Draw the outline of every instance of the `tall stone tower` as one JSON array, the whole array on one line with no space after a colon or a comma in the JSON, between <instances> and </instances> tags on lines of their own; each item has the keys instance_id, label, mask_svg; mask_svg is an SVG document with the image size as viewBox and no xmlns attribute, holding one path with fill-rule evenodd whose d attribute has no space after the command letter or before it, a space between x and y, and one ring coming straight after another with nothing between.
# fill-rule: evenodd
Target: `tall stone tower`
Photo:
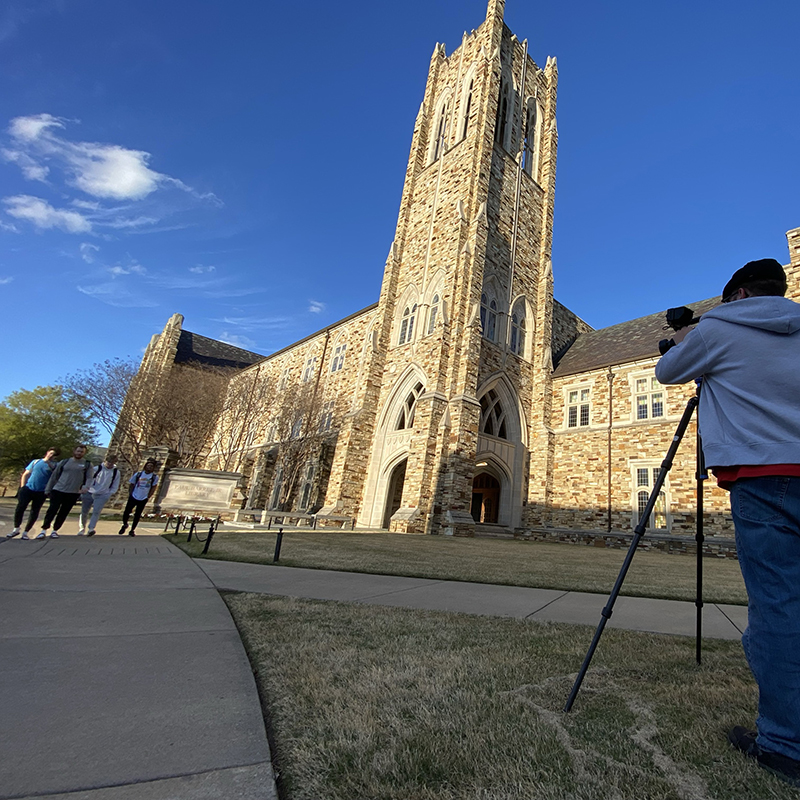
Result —
<instances>
[{"instance_id":1,"label":"tall stone tower","mask_svg":"<svg viewBox=\"0 0 800 800\"><path fill-rule=\"evenodd\" d=\"M546 467L550 450L547 426L551 367L552 273L550 262L557 139L555 116L557 69L553 58L541 70L528 55L527 41L519 41L503 23L504 0L489 0L486 20L448 57L442 44L434 47L424 96L414 128L395 236L387 259L377 313L366 344L368 354L353 404L339 435L325 505L358 517L359 523L404 532L470 535L478 524L517 528L546 498Z\"/></svg>"}]
</instances>

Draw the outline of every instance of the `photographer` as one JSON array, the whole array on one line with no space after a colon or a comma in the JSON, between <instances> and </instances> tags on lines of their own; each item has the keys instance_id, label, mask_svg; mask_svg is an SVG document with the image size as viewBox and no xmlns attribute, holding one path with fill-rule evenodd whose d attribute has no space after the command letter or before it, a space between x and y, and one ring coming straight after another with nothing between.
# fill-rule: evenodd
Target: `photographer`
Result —
<instances>
[{"instance_id":1,"label":"photographer","mask_svg":"<svg viewBox=\"0 0 800 800\"><path fill-rule=\"evenodd\" d=\"M739 559L749 598L748 626L741 641L759 689L757 732L738 726L727 734L731 744L792 785L800 787L800 305L784 297L787 285L784 269L773 258L750 262L735 273L723 289L721 305L704 314L695 328L683 328L674 335L674 346L663 355L656 368L656 377L663 384L680 384L696 378L703 378L699 409L699 421L706 464L712 468L720 486L729 490Z\"/></svg>"}]
</instances>

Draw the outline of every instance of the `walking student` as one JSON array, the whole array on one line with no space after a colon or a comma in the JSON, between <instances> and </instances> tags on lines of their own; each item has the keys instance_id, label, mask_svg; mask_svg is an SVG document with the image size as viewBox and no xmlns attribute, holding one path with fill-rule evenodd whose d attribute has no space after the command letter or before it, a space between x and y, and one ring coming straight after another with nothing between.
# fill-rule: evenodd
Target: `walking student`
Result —
<instances>
[{"instance_id":1,"label":"walking student","mask_svg":"<svg viewBox=\"0 0 800 800\"><path fill-rule=\"evenodd\" d=\"M705 459L723 489L729 490L738 557L748 595L748 626L741 641L760 692L755 730L737 725L727 735L733 746L793 786L800 787L800 413L800 305L785 297L787 282L782 266L772 258L748 263L734 274L722 291L723 304L704 314L695 329L682 328L674 337L675 346L663 355L656 368L656 378L663 384L678 384L703 377L698 416Z\"/></svg>"},{"instance_id":2,"label":"walking student","mask_svg":"<svg viewBox=\"0 0 800 800\"><path fill-rule=\"evenodd\" d=\"M120 475L116 463L116 456L108 453L102 464L95 468L93 479L87 492L82 495L78 535L94 536L101 511L110 498L117 492L120 482ZM89 520L90 510L92 515Z\"/></svg>"},{"instance_id":3,"label":"walking student","mask_svg":"<svg viewBox=\"0 0 800 800\"><path fill-rule=\"evenodd\" d=\"M155 474L156 464L155 460L149 459L145 464L142 471L134 473L129 482L129 497L123 515L122 525L118 533L122 535L126 532L131 512L133 510L133 520L128 535L135 536L135 530L145 506L157 487L159 477Z\"/></svg>"},{"instance_id":4,"label":"walking student","mask_svg":"<svg viewBox=\"0 0 800 800\"><path fill-rule=\"evenodd\" d=\"M46 498L45 489L52 472L56 465L56 460L60 454L60 449L52 446L41 459L35 459L28 464L21 476L18 497L18 501L14 516L14 528L6 537L11 538L21 533L21 525L26 509L30 504L30 509L28 521L20 539L29 539L28 533L33 527Z\"/></svg>"},{"instance_id":5,"label":"walking student","mask_svg":"<svg viewBox=\"0 0 800 800\"><path fill-rule=\"evenodd\" d=\"M88 448L84 445L78 445L74 448L72 457L59 462L49 478L45 491L46 496L50 497L50 504L45 515L42 530L36 538L40 539L48 537L58 538L58 532L81 494L87 492L93 477L92 463L84 458ZM53 530L49 531L52 524Z\"/></svg>"}]
</instances>

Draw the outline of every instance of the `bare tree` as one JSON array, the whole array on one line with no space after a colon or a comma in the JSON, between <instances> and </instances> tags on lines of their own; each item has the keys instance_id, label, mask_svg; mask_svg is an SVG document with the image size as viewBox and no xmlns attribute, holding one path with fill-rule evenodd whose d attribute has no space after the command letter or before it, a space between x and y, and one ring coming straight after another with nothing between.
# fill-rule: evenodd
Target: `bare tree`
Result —
<instances>
[{"instance_id":1,"label":"bare tree","mask_svg":"<svg viewBox=\"0 0 800 800\"><path fill-rule=\"evenodd\" d=\"M274 381L266 375L260 366L255 366L236 376L230 381L225 395L221 402L218 422L212 436L210 447L211 456L216 466L225 471L239 471L258 435L264 432L268 409L275 396Z\"/></svg>"},{"instance_id":2,"label":"bare tree","mask_svg":"<svg viewBox=\"0 0 800 800\"><path fill-rule=\"evenodd\" d=\"M156 445L168 447L177 454L177 466L192 468L198 467L207 453L213 433L222 410L231 371L217 367L190 364L172 366L169 380L155 398L152 421L147 429L144 440L147 447Z\"/></svg>"},{"instance_id":3,"label":"bare tree","mask_svg":"<svg viewBox=\"0 0 800 800\"><path fill-rule=\"evenodd\" d=\"M308 464L320 457L325 442L331 435L328 429L329 420L327 409L314 385L310 383L300 383L287 388L280 397L280 403L270 421L270 430L274 433L272 439L278 446L276 469L280 471L277 505L282 510L290 509Z\"/></svg>"},{"instance_id":4,"label":"bare tree","mask_svg":"<svg viewBox=\"0 0 800 800\"><path fill-rule=\"evenodd\" d=\"M178 465L192 467L198 465L206 451L219 414L232 371L194 363L174 365L165 378L154 380L150 374L142 374L134 361L129 359L114 359L95 364L89 369L80 370L63 380L69 394L86 402L96 423L111 435L111 446L123 461L134 467L140 463L146 449L155 446L167 446L178 454Z\"/></svg>"},{"instance_id":5,"label":"bare tree","mask_svg":"<svg viewBox=\"0 0 800 800\"><path fill-rule=\"evenodd\" d=\"M91 368L79 370L60 381L68 395L80 399L89 409L95 424L113 436L132 382L138 371L138 364L132 359L117 358L94 364Z\"/></svg>"}]
</instances>

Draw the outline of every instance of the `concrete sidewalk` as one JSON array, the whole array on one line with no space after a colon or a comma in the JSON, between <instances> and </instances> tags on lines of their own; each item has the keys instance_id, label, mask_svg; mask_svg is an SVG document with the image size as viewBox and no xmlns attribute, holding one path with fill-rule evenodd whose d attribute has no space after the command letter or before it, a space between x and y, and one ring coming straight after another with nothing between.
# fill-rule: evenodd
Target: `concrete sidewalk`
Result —
<instances>
[{"instance_id":1,"label":"concrete sidewalk","mask_svg":"<svg viewBox=\"0 0 800 800\"><path fill-rule=\"evenodd\" d=\"M249 800L275 800L276 794L260 705L250 665L229 612L210 581L189 557L163 539L99 535L89 538L71 536L37 541L3 540L0 544L0 649L2 653L0 798L42 797L75 800L215 800L228 797Z\"/></svg>"},{"instance_id":2,"label":"concrete sidewalk","mask_svg":"<svg viewBox=\"0 0 800 800\"><path fill-rule=\"evenodd\" d=\"M334 600L410 608L583 624L598 626L607 595L450 581L308 569L197 559L196 563L219 589L326 600ZM696 610L693 602L619 597L607 626L638 631L695 636ZM747 623L747 607L733 605L707 604L703 610L702 632L704 637L736 640L740 638Z\"/></svg>"}]
</instances>

